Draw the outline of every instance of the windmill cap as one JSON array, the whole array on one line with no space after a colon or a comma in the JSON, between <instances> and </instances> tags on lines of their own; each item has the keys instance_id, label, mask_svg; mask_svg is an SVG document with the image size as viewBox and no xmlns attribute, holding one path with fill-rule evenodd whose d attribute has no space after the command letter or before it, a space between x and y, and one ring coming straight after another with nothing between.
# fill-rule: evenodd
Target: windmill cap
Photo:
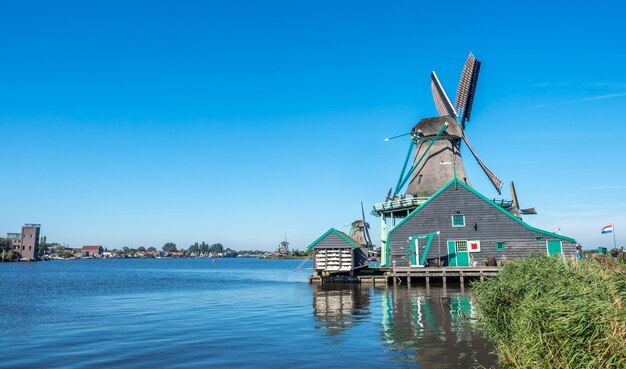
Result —
<instances>
[{"instance_id":1,"label":"windmill cap","mask_svg":"<svg viewBox=\"0 0 626 369\"><path fill-rule=\"evenodd\" d=\"M448 123L448 126L445 131L448 136L452 136L456 138L462 138L462 131L461 126L457 123L455 119L450 116L444 116L440 117L425 118L419 121L413 128L411 132L414 134L418 133L419 130L424 137L433 136L437 135L443 124Z\"/></svg>"}]
</instances>

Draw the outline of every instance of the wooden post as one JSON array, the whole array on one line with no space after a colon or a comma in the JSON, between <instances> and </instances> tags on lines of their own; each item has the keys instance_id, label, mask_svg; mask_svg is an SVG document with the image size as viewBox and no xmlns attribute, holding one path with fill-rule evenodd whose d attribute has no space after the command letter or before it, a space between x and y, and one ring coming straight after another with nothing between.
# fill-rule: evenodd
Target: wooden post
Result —
<instances>
[{"instance_id":1,"label":"wooden post","mask_svg":"<svg viewBox=\"0 0 626 369\"><path fill-rule=\"evenodd\" d=\"M462 291L464 288L464 278L463 271L460 271L460 284Z\"/></svg>"},{"instance_id":2,"label":"wooden post","mask_svg":"<svg viewBox=\"0 0 626 369\"><path fill-rule=\"evenodd\" d=\"M426 288L429 288L430 287L430 283L428 282L430 282L429 271L426 271Z\"/></svg>"},{"instance_id":3,"label":"wooden post","mask_svg":"<svg viewBox=\"0 0 626 369\"><path fill-rule=\"evenodd\" d=\"M484 272L482 269L480 272L480 280L481 282L484 281Z\"/></svg>"},{"instance_id":4,"label":"wooden post","mask_svg":"<svg viewBox=\"0 0 626 369\"><path fill-rule=\"evenodd\" d=\"M411 275L409 271L407 274L407 282L408 288L411 288Z\"/></svg>"}]
</instances>

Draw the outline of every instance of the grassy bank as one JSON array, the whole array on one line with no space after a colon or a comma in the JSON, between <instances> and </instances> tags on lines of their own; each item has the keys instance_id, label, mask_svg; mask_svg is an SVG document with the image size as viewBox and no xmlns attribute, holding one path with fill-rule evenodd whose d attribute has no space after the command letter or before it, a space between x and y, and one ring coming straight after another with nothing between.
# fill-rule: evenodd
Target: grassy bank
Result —
<instances>
[{"instance_id":1,"label":"grassy bank","mask_svg":"<svg viewBox=\"0 0 626 369\"><path fill-rule=\"evenodd\" d=\"M626 266L614 264L606 260L579 262L558 257L534 256L503 267L498 277L475 283L473 292L478 304L481 330L495 343L502 367L527 368L626 368Z\"/></svg>"}]
</instances>

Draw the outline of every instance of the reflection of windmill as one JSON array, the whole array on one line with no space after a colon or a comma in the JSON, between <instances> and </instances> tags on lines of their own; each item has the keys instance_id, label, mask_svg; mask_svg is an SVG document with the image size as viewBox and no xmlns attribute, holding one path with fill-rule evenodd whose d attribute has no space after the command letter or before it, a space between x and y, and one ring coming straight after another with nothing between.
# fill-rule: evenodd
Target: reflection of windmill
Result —
<instances>
[{"instance_id":1,"label":"reflection of windmill","mask_svg":"<svg viewBox=\"0 0 626 369\"><path fill-rule=\"evenodd\" d=\"M502 181L490 170L478 156L470 144L465 132L465 126L470 118L481 63L470 53L463 70L457 92L455 106L452 105L435 72L431 72L431 86L434 102L441 116L423 119L414 126L410 134L411 140L410 148L402 171L394 192L395 197L408 182L406 194L418 197L427 197L431 196L451 180L456 177L469 184L465 171L460 153L461 139L465 142L470 151L498 193L501 192ZM413 165L407 170L408 159L415 148ZM440 165L445 162L450 162L450 156L454 165Z\"/></svg>"},{"instance_id":2,"label":"reflection of windmill","mask_svg":"<svg viewBox=\"0 0 626 369\"><path fill-rule=\"evenodd\" d=\"M369 232L370 225L365 220L365 215L363 205L361 201L362 215L362 219L356 220L351 223L351 229L349 235L352 239L362 246L370 248L373 246Z\"/></svg>"}]
</instances>

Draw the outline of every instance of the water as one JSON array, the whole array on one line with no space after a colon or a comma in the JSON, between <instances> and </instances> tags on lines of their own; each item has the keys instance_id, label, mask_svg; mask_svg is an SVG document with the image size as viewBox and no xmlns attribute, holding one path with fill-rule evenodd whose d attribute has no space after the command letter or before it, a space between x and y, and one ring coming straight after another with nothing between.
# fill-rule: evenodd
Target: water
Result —
<instances>
[{"instance_id":1,"label":"water","mask_svg":"<svg viewBox=\"0 0 626 369\"><path fill-rule=\"evenodd\" d=\"M383 365L387 368L450 368L489 367L495 365L496 359L490 352L494 349L474 328L475 311L468 294L452 289L392 288L351 285L309 285L306 278L311 271L293 272L300 260L219 259L214 263L209 259L116 259L110 260L76 260L30 263L0 263L0 368L92 368L113 367L136 368L202 368L206 367L251 368L337 368L350 366L366 368Z\"/></svg>"}]
</instances>

